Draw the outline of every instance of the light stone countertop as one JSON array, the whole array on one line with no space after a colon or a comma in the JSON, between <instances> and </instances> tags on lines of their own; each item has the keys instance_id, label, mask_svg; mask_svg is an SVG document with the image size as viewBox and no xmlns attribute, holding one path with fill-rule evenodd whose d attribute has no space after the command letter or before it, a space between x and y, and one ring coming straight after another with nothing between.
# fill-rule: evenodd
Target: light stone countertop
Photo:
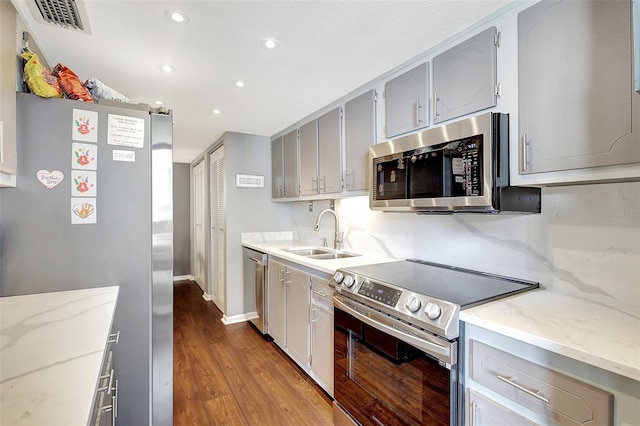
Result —
<instances>
[{"instance_id":1,"label":"light stone countertop","mask_svg":"<svg viewBox=\"0 0 640 426\"><path fill-rule=\"evenodd\" d=\"M0 297L0 424L9 426L36 425L66 426L86 425L90 417L104 353L111 329L119 288L116 286L7 297Z\"/></svg>"},{"instance_id":2,"label":"light stone countertop","mask_svg":"<svg viewBox=\"0 0 640 426\"><path fill-rule=\"evenodd\" d=\"M607 306L583 299L540 289L464 310L460 314L461 320L533 345L635 380L640 382L640 319Z\"/></svg>"},{"instance_id":3,"label":"light stone countertop","mask_svg":"<svg viewBox=\"0 0 640 426\"><path fill-rule=\"evenodd\" d=\"M460 311L461 320L533 345L635 380L640 382L640 317L627 314L605 305L543 289L532 291ZM397 259L363 256L354 258L334 260L314 260L286 253L283 249L299 246L317 246L317 244L307 244L292 240L290 233L284 233L271 239L269 235L258 234L243 241L243 245L331 274L338 268L398 260Z\"/></svg>"}]
</instances>

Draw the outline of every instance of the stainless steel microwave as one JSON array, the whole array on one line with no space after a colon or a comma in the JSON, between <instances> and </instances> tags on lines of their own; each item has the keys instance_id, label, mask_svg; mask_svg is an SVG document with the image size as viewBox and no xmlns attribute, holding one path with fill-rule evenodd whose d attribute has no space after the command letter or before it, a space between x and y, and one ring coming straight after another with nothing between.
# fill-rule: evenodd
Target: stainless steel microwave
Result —
<instances>
[{"instance_id":1,"label":"stainless steel microwave","mask_svg":"<svg viewBox=\"0 0 640 426\"><path fill-rule=\"evenodd\" d=\"M374 210L446 213L465 212L504 213L539 213L541 208L541 188L509 186L509 114L491 112L387 141L371 147L369 159L371 181L370 208Z\"/></svg>"}]
</instances>

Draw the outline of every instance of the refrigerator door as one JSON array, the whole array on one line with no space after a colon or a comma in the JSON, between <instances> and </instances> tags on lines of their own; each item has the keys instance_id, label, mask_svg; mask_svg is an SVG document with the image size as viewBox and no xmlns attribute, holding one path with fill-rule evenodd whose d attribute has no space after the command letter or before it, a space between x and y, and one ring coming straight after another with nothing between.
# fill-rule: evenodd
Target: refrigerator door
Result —
<instances>
[{"instance_id":1,"label":"refrigerator door","mask_svg":"<svg viewBox=\"0 0 640 426\"><path fill-rule=\"evenodd\" d=\"M140 425L152 423L152 387L160 388L165 396L171 390L172 362L172 331L168 324L172 321L171 264L172 201L171 196L171 118L159 128L151 127L149 110L128 109L133 105L106 106L61 99L44 99L31 94L17 93L17 119L18 163L17 187L3 192L0 208L0 295L5 296L116 285L121 286L113 328L120 331L120 341L114 348L114 362L119 380L118 423ZM141 147L108 144L109 116L117 116L134 119L142 129ZM75 155L78 146L88 150L95 165L93 186L86 193L96 192L94 197L78 197L76 179L87 174ZM95 218L95 223L74 224L74 204L80 210L83 198L93 199L94 208L84 210ZM96 141L77 141L78 119L90 117L89 130L96 134ZM58 185L49 189L37 178L38 172L44 170L64 177ZM165 404L153 404L153 409L172 410L165 397ZM162 354L161 363L152 365L155 350ZM163 141L156 146L151 140L150 134ZM157 349L160 342L167 345L162 352ZM170 420L159 422L153 424L171 424Z\"/></svg>"}]
</instances>

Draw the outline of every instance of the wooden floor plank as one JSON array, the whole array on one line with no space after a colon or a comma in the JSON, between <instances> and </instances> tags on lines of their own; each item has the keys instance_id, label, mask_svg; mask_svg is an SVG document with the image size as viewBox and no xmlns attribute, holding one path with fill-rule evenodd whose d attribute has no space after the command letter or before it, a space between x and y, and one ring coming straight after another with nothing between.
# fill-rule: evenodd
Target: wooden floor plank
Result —
<instances>
[{"instance_id":1,"label":"wooden floor plank","mask_svg":"<svg viewBox=\"0 0 640 426\"><path fill-rule=\"evenodd\" d=\"M267 341L248 322L225 326L221 321L222 315L213 303L204 301L199 287L194 282L184 281L174 284L174 422L175 426L188 425L320 425L332 425L332 403L330 398L292 361L272 342Z\"/></svg>"},{"instance_id":2,"label":"wooden floor plank","mask_svg":"<svg viewBox=\"0 0 640 426\"><path fill-rule=\"evenodd\" d=\"M238 426L249 425L244 416L241 409L232 395L226 395L221 397L212 399L205 402L204 404L208 420L210 425L229 426Z\"/></svg>"}]
</instances>

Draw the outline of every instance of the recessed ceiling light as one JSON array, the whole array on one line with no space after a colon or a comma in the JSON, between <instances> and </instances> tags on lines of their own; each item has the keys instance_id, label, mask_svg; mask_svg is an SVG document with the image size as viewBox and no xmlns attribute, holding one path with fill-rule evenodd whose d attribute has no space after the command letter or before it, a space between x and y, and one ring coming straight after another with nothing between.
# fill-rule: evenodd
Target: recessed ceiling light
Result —
<instances>
[{"instance_id":1,"label":"recessed ceiling light","mask_svg":"<svg viewBox=\"0 0 640 426\"><path fill-rule=\"evenodd\" d=\"M189 17L183 12L179 10L168 10L165 12L165 16L171 20L177 23L185 24L189 21Z\"/></svg>"},{"instance_id":2,"label":"recessed ceiling light","mask_svg":"<svg viewBox=\"0 0 640 426\"><path fill-rule=\"evenodd\" d=\"M158 100L154 102L154 104L160 106L164 104L164 102L159 100Z\"/></svg>"},{"instance_id":3,"label":"recessed ceiling light","mask_svg":"<svg viewBox=\"0 0 640 426\"><path fill-rule=\"evenodd\" d=\"M235 84L236 87L244 87L245 85L246 84L242 81L236 81Z\"/></svg>"},{"instance_id":4,"label":"recessed ceiling light","mask_svg":"<svg viewBox=\"0 0 640 426\"><path fill-rule=\"evenodd\" d=\"M175 71L175 67L172 66L167 64L162 64L158 66L163 72L170 73Z\"/></svg>"},{"instance_id":5,"label":"recessed ceiling light","mask_svg":"<svg viewBox=\"0 0 640 426\"><path fill-rule=\"evenodd\" d=\"M276 49L279 47L279 43L277 40L269 38L270 39L267 39L263 40L263 46L268 49Z\"/></svg>"},{"instance_id":6,"label":"recessed ceiling light","mask_svg":"<svg viewBox=\"0 0 640 426\"><path fill-rule=\"evenodd\" d=\"M214 114L218 115L222 113L222 111L218 109L213 109L212 113L213 111L213 115Z\"/></svg>"}]
</instances>

